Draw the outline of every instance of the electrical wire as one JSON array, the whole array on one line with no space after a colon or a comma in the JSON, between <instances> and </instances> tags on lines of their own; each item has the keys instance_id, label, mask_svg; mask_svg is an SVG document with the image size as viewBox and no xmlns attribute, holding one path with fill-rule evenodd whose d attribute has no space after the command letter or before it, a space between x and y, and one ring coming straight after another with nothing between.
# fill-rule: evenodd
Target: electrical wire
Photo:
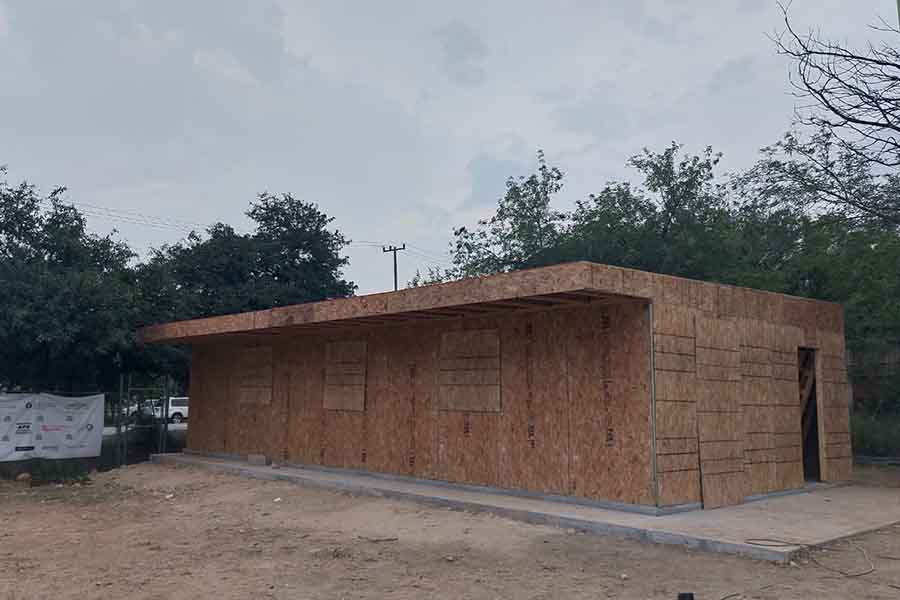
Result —
<instances>
[{"instance_id":1,"label":"electrical wire","mask_svg":"<svg viewBox=\"0 0 900 600\"><path fill-rule=\"evenodd\" d=\"M61 200L62 204L75 207L85 216L116 222L142 226L185 234L208 227L199 223L171 217L164 217L127 209L113 208L83 201ZM412 243L407 243L407 250L415 257L445 267L452 267L454 263L446 256L441 256L430 250ZM347 244L352 247L374 247L383 248L389 244L371 240L352 240ZM41 200L49 204L50 200Z\"/></svg>"},{"instance_id":2,"label":"electrical wire","mask_svg":"<svg viewBox=\"0 0 900 600\"><path fill-rule=\"evenodd\" d=\"M845 578L860 578L873 573L877 570L876 566L865 548L848 539L848 544L862 555L868 566L860 571L852 572L826 565L816 558L815 550L841 552L846 550L834 546L810 544L774 538L747 538L744 542L755 546L776 548L785 547L796 547L808 552L808 558L815 566ZM757 588L743 592L734 592L720 598L719 600L730 600L741 597L746 593L756 592L773 586L766 586L762 588ZM861 580L873 585L883 585L900 591L900 585L888 582ZM900 558L888 555L874 555L878 558L884 558L890 560L900 560Z\"/></svg>"}]
</instances>

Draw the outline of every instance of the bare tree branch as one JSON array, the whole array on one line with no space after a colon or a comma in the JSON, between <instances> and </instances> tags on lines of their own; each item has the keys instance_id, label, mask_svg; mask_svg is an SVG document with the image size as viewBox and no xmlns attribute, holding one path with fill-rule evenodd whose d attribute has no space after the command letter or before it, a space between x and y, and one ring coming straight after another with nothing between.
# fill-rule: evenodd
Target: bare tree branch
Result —
<instances>
[{"instance_id":1,"label":"bare tree branch","mask_svg":"<svg viewBox=\"0 0 900 600\"><path fill-rule=\"evenodd\" d=\"M816 31L801 35L791 24L786 6L781 5L786 30L772 37L778 52L795 62L790 81L800 98L809 98L811 102L798 108L799 121L818 130L827 129L834 135L835 142L845 150L883 167L900 167L900 51L885 43L877 45L869 43L863 51L855 51L836 42L824 39ZM872 29L883 34L900 35L900 30L883 22Z\"/></svg>"}]
</instances>

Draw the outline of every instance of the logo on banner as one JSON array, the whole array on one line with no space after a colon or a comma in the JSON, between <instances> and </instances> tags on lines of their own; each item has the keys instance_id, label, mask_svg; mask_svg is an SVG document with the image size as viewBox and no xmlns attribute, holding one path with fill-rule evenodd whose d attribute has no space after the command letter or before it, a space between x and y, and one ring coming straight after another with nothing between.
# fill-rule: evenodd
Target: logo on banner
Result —
<instances>
[{"instance_id":1,"label":"logo on banner","mask_svg":"<svg viewBox=\"0 0 900 600\"><path fill-rule=\"evenodd\" d=\"M16 423L16 435L26 435L31 433L31 422L25 422L21 423Z\"/></svg>"}]
</instances>

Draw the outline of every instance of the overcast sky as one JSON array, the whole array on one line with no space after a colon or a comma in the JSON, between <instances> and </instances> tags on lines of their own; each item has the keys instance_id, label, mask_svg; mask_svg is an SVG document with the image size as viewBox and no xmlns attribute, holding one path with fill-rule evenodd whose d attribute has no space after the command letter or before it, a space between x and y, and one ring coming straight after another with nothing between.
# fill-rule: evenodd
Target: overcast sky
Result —
<instances>
[{"instance_id":1,"label":"overcast sky","mask_svg":"<svg viewBox=\"0 0 900 600\"><path fill-rule=\"evenodd\" d=\"M768 36L781 26L777 4L770 0L616 0L573 2L478 1L430 2L292 2L203 0L94 2L0 0L0 164L8 164L10 180L28 179L46 190L66 184L69 198L90 212L90 227L103 234L114 228L139 251L184 237L185 228L221 221L246 229L245 210L258 191L287 192L317 203L356 244L347 249L352 262L347 274L365 294L392 286L390 257L369 243L407 242L411 250L400 254L401 283L417 269L444 261L452 227L470 223L491 212L508 176L532 172L536 148L568 173L559 208L567 208L611 179L630 177L624 161L645 146L659 149L676 139L694 153L709 145L725 154L723 171L749 166L759 148L776 140L790 125L794 101L787 88L787 63L775 54ZM790 9L796 24L857 45L872 37L867 27L880 17L897 22L895 0L795 0Z\"/></svg>"}]
</instances>

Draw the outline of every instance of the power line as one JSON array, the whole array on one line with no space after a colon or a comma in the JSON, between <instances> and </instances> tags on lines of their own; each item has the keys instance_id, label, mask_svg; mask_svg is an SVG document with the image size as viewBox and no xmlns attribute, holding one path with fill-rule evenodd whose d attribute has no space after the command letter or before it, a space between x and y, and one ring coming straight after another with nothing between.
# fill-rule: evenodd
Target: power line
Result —
<instances>
[{"instance_id":1,"label":"power line","mask_svg":"<svg viewBox=\"0 0 900 600\"><path fill-rule=\"evenodd\" d=\"M412 254L421 258L429 262L434 263L445 266L450 267L454 266L451 260L445 259L440 259L429 256L422 253L414 250L410 247L408 249Z\"/></svg>"},{"instance_id":2,"label":"power line","mask_svg":"<svg viewBox=\"0 0 900 600\"><path fill-rule=\"evenodd\" d=\"M156 215L151 215L127 209L115 208L108 207L80 201L67 200L65 202L74 206L81 206L116 214L122 214L128 216L170 225L178 227L184 227L191 228L200 227L202 228L207 226L202 224L170 217L163 217Z\"/></svg>"},{"instance_id":3,"label":"power line","mask_svg":"<svg viewBox=\"0 0 900 600\"><path fill-rule=\"evenodd\" d=\"M109 207L87 202L67 200L62 200L61 203L75 207L83 214L89 217L133 225L143 226L161 230L187 234L199 229L205 229L208 225L170 217L164 217L126 209ZM447 267L454 265L447 256L441 256L429 249L413 244L404 243L402 247L395 250L384 250L394 252L394 258L396 263L396 251L407 250L412 254L427 261ZM366 247L396 248L396 245L370 240L353 240L347 245ZM139 249L146 251L155 249L155 246L143 246ZM251 233L246 231L235 229L239 233ZM395 275L395 290L397 284ZM45 204L50 200L43 200ZM133 245L134 250L139 248Z\"/></svg>"},{"instance_id":4,"label":"power line","mask_svg":"<svg viewBox=\"0 0 900 600\"><path fill-rule=\"evenodd\" d=\"M446 260L447 256L446 254L439 254L435 252L422 247L420 247L410 243L409 246L414 249L416 249L422 254L429 258L432 258L436 260Z\"/></svg>"}]
</instances>

